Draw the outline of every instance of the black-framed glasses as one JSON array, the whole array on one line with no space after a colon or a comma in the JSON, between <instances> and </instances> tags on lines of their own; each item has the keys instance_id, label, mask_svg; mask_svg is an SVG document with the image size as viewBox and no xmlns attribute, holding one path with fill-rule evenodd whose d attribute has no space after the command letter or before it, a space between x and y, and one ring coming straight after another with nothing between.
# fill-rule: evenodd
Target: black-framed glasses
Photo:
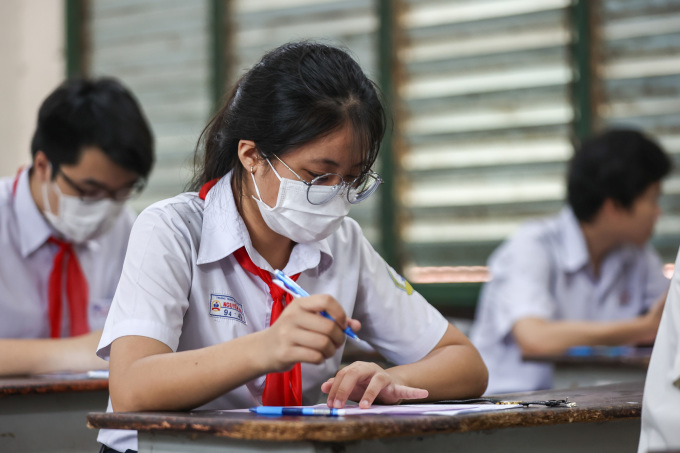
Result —
<instances>
[{"instance_id":1,"label":"black-framed glasses","mask_svg":"<svg viewBox=\"0 0 680 453\"><path fill-rule=\"evenodd\" d=\"M57 172L61 175L63 179L74 191L78 193L78 198L85 202L94 202L108 198L117 201L125 201L133 198L139 195L146 185L146 180L142 178L137 179L133 184L113 191L102 187L91 189L84 189L77 183L70 178L62 171L58 167Z\"/></svg>"},{"instance_id":2,"label":"black-framed glasses","mask_svg":"<svg viewBox=\"0 0 680 453\"><path fill-rule=\"evenodd\" d=\"M296 176L300 181L307 185L307 198L310 203L314 205L320 205L326 203L339 194L346 188L346 192L347 200L352 204L356 204L362 202L375 192L383 181L380 175L370 170L356 178L350 182L346 182L342 175L335 173L328 173L315 177L310 183L301 177L276 155L273 156Z\"/></svg>"}]
</instances>

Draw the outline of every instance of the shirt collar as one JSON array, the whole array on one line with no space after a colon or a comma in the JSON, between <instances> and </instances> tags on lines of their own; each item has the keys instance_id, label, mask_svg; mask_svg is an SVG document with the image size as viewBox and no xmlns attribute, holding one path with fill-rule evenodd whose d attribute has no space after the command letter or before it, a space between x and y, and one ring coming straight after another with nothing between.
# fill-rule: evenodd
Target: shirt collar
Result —
<instances>
[{"instance_id":1,"label":"shirt collar","mask_svg":"<svg viewBox=\"0 0 680 453\"><path fill-rule=\"evenodd\" d=\"M229 172L209 191L205 198L201 241L198 252L197 261L198 265L216 262L232 254L241 247L245 247L254 264L262 269L272 272L274 270L264 258L254 249L247 229L237 209L231 185L232 172ZM295 245L288 263L283 271L289 275L293 275L308 269L317 268L320 274L332 265L333 259L327 239L325 239L314 243Z\"/></svg>"},{"instance_id":2,"label":"shirt collar","mask_svg":"<svg viewBox=\"0 0 680 453\"><path fill-rule=\"evenodd\" d=\"M52 228L39 210L31 193L29 181L29 175L30 167L27 167L21 171L19 175L13 202L13 208L17 221L19 233L20 248L23 259L25 258L44 244L54 232Z\"/></svg>"},{"instance_id":3,"label":"shirt collar","mask_svg":"<svg viewBox=\"0 0 680 453\"><path fill-rule=\"evenodd\" d=\"M586 267L590 262L590 258L585 237L578 221L571 208L564 208L561 212L558 220L562 233L562 252L565 257L563 264L564 268L567 272L576 272ZM600 275L601 284L605 287L612 284L614 279L619 275L623 266L627 266L636 259L638 248L630 244L626 244L618 247L610 251L604 258L601 264Z\"/></svg>"},{"instance_id":4,"label":"shirt collar","mask_svg":"<svg viewBox=\"0 0 680 453\"><path fill-rule=\"evenodd\" d=\"M571 208L565 206L560 213L558 219L558 224L561 231L561 246L564 259L563 264L566 271L571 272L575 272L585 267L589 262L589 254L585 237L580 225Z\"/></svg>"}]
</instances>

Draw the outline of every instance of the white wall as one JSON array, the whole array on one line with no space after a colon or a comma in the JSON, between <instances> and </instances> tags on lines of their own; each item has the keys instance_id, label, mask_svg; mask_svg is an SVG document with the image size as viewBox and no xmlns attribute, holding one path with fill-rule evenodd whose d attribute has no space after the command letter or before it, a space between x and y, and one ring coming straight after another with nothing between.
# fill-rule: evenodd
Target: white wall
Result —
<instances>
[{"instance_id":1,"label":"white wall","mask_svg":"<svg viewBox=\"0 0 680 453\"><path fill-rule=\"evenodd\" d=\"M63 1L47 0L0 0L0 176L13 176L19 166L30 162L30 140L34 130L38 107L42 101L64 78L65 73L64 18L65 7Z\"/></svg>"}]
</instances>

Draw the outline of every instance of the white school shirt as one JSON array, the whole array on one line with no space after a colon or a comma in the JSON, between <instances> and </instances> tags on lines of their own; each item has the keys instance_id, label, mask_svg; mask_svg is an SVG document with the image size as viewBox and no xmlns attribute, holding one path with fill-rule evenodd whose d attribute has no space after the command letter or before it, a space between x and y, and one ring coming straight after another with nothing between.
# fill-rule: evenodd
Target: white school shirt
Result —
<instances>
[{"instance_id":1,"label":"white school shirt","mask_svg":"<svg viewBox=\"0 0 680 453\"><path fill-rule=\"evenodd\" d=\"M232 252L244 246L256 266L272 272L272 268L253 247L246 227L236 208L228 174L217 183L207 195L205 202L194 193L186 193L153 205L140 214L133 228L121 278L99 347L98 355L108 360L111 344L115 339L129 335L140 335L156 339L175 351L199 349L268 328L273 301L266 284L239 265ZM288 275L301 274L297 281L309 294L329 294L336 298L347 314L363 323L358 335L394 364L413 363L427 355L442 338L449 325L445 318L388 266L364 237L358 224L346 217L337 232L319 242L295 245L284 271ZM301 364L303 405L317 404L320 395L320 385L338 371L344 347L340 347L336 354L319 365L305 363ZM204 405L199 409L235 409L260 405L266 376L262 376ZM115 450L137 449L135 431L101 430L98 440Z\"/></svg>"},{"instance_id":2,"label":"white school shirt","mask_svg":"<svg viewBox=\"0 0 680 453\"><path fill-rule=\"evenodd\" d=\"M19 173L15 195L13 189L15 178L0 179L0 280L0 338L50 338L48 310L48 283L58 245L47 243L49 236L59 236L40 212L31 195L29 184L29 167ZM73 246L88 283L88 321L91 331L102 329L118 282L124 257L124 252L135 215L128 207L120 216L110 231L95 239ZM70 324L67 297L62 297L62 336L69 336Z\"/></svg>"},{"instance_id":3,"label":"white school shirt","mask_svg":"<svg viewBox=\"0 0 680 453\"><path fill-rule=\"evenodd\" d=\"M599 278L595 279L591 270L586 242L578 222L570 208L565 208L554 217L527 223L510 239L500 246L489 259L490 280L482 289L471 334L471 340L478 349L489 370L488 394L538 390L552 387L553 366L545 363L522 361L521 351L510 331L519 319L531 317L553 320L572 320L607 321L631 319L645 312L668 289L668 280L663 276L661 260L651 247L623 246L609 253L602 263Z\"/></svg>"},{"instance_id":4,"label":"white school shirt","mask_svg":"<svg viewBox=\"0 0 680 453\"><path fill-rule=\"evenodd\" d=\"M677 270L673 277L651 357L644 388L639 452L643 453L659 450L680 450L680 276ZM676 270L680 268L680 254L676 260Z\"/></svg>"}]
</instances>

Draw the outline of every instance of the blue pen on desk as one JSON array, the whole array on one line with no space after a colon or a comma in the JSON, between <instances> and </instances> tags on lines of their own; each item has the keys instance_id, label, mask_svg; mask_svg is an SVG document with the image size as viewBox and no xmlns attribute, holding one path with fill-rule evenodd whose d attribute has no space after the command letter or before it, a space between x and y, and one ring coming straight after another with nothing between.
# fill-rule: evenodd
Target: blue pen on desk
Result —
<instances>
[{"instance_id":1,"label":"blue pen on desk","mask_svg":"<svg viewBox=\"0 0 680 453\"><path fill-rule=\"evenodd\" d=\"M345 410L341 409L316 407L292 407L270 406L259 406L250 408L249 410L259 415L268 415L279 416L286 415L309 416L341 416L345 414Z\"/></svg>"},{"instance_id":2,"label":"blue pen on desk","mask_svg":"<svg viewBox=\"0 0 680 453\"><path fill-rule=\"evenodd\" d=\"M307 292L294 281L280 270L275 270L274 273L275 278L274 283L295 297L306 297L311 296ZM344 330L346 335L356 341L363 342L348 325ZM326 311L323 311L319 314L334 322L335 321Z\"/></svg>"}]
</instances>

